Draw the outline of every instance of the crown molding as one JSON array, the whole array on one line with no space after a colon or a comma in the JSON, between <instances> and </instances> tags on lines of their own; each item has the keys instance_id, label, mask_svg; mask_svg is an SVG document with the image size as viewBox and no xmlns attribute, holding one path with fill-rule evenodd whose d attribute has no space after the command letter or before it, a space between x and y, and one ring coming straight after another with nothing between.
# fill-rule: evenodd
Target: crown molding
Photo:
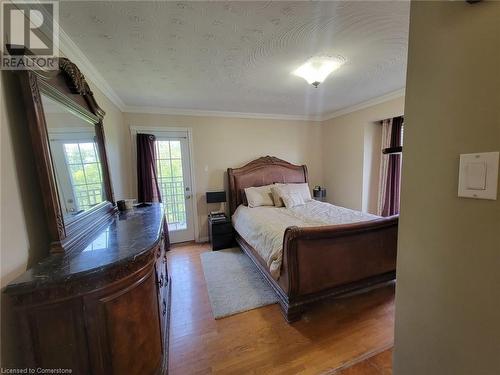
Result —
<instances>
[{"instance_id":1,"label":"crown molding","mask_svg":"<svg viewBox=\"0 0 500 375\"><path fill-rule=\"evenodd\" d=\"M161 107L133 106L125 106L123 112L127 113L150 114L178 115L183 116L223 117L230 118L259 119L283 120L294 121L299 121L322 122L379 104L405 96L405 88L403 88L360 103L355 105L343 108L327 114L314 116L275 114L255 113L235 112L188 109L177 109Z\"/></svg>"},{"instance_id":2,"label":"crown molding","mask_svg":"<svg viewBox=\"0 0 500 375\"><path fill-rule=\"evenodd\" d=\"M351 113L357 111L379 104L398 98L405 96L405 88L401 88L401 89L394 91L372 99L357 104L352 106L346 107L324 115L322 116L320 121L325 121Z\"/></svg>"},{"instance_id":3,"label":"crown molding","mask_svg":"<svg viewBox=\"0 0 500 375\"><path fill-rule=\"evenodd\" d=\"M236 112L189 109L179 109L160 107L134 106L125 106L124 111L126 113L149 114L177 115L182 116L214 117L236 118L251 119L266 119L277 120L300 121L321 121L319 116L310 116L294 115L276 114L256 113Z\"/></svg>"}]
</instances>

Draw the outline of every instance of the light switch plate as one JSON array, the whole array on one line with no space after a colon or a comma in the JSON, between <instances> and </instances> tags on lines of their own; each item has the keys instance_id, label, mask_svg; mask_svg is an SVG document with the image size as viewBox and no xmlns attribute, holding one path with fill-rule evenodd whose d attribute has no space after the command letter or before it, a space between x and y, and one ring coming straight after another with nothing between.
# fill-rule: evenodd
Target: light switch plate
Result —
<instances>
[{"instance_id":1,"label":"light switch plate","mask_svg":"<svg viewBox=\"0 0 500 375\"><path fill-rule=\"evenodd\" d=\"M472 198L497 200L498 180L499 158L500 152L488 152L486 153L460 154L460 165L458 191L458 196Z\"/></svg>"}]
</instances>

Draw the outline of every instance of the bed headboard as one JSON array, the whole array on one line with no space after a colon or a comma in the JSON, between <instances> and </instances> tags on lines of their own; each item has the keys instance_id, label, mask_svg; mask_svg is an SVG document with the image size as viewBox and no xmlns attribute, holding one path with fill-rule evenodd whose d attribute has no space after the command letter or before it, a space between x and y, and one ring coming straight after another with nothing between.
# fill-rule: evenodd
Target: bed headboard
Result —
<instances>
[{"instance_id":1,"label":"bed headboard","mask_svg":"<svg viewBox=\"0 0 500 375\"><path fill-rule=\"evenodd\" d=\"M308 182L307 167L304 165L294 165L278 158L270 156L265 156L252 161L240 168L228 168L229 207L231 216L238 206L243 203L243 193L245 188L250 187L255 187L267 185L275 183L299 183Z\"/></svg>"}]
</instances>

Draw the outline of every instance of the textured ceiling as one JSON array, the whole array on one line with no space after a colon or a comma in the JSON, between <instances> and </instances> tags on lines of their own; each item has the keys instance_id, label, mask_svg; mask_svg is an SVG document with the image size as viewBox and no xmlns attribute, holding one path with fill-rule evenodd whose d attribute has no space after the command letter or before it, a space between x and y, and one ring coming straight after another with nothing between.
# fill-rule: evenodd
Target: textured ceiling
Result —
<instances>
[{"instance_id":1,"label":"textured ceiling","mask_svg":"<svg viewBox=\"0 0 500 375\"><path fill-rule=\"evenodd\" d=\"M409 3L405 1L295 2L149 2L95 1L77 2L69 1L60 3L60 23L65 31L106 79L127 106L147 106L184 109L311 116L324 114L380 96L404 87L405 80L408 32ZM317 55L342 55L348 61L316 89L290 73L312 56Z\"/></svg>"}]
</instances>

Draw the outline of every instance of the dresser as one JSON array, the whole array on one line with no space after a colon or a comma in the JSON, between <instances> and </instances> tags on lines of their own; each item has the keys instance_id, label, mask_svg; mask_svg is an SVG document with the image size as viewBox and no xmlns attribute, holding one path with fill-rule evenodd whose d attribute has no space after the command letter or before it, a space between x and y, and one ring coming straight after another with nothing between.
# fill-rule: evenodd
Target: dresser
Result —
<instances>
[{"instance_id":1,"label":"dresser","mask_svg":"<svg viewBox=\"0 0 500 375\"><path fill-rule=\"evenodd\" d=\"M72 374L91 375L127 374L132 375L165 374L168 368L168 344L170 293L170 282L164 245L164 211L159 203L147 207L137 208L113 215L85 244L69 253L53 254L10 283L5 290L14 307L24 356L22 367L72 369Z\"/></svg>"}]
</instances>

